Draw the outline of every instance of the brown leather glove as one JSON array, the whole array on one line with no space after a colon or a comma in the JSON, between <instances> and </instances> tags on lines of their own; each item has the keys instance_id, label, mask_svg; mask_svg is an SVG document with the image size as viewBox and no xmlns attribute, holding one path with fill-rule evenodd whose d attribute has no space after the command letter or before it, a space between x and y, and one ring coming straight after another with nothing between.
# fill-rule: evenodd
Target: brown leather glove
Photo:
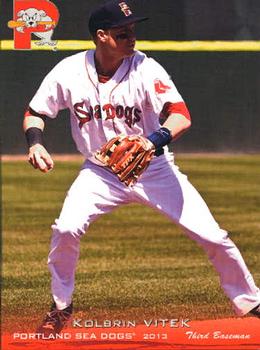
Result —
<instances>
[{"instance_id":1,"label":"brown leather glove","mask_svg":"<svg viewBox=\"0 0 260 350\"><path fill-rule=\"evenodd\" d=\"M136 135L127 136L123 135L119 135L113 138L105 144L104 144L100 150L96 152L95 157L102 163L109 168L118 176L119 180L129 186L133 185L139 178L148 166L154 154L155 150L153 143L146 138L142 136Z\"/></svg>"}]
</instances>

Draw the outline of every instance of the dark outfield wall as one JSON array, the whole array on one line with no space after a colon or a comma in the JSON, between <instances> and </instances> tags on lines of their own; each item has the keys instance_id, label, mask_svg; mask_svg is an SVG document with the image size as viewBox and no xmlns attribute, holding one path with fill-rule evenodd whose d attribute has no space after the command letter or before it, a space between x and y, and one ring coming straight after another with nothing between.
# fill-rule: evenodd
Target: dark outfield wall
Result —
<instances>
[{"instance_id":1,"label":"dark outfield wall","mask_svg":"<svg viewBox=\"0 0 260 350\"><path fill-rule=\"evenodd\" d=\"M138 31L140 38L148 40L240 40L248 39L255 40L260 40L260 0L151 0L128 0L126 1L142 15L146 15L151 18L145 25L141 25ZM51 0L58 8L60 12L60 21L58 26L55 31L55 37L58 39L79 39L83 40L90 38L87 29L87 21L91 8L97 4L103 2L102 0ZM13 6L13 0L2 0L0 3L1 8L0 15L0 37L7 39L12 39L12 30L7 28L6 23L12 18Z\"/></svg>"},{"instance_id":2,"label":"dark outfield wall","mask_svg":"<svg viewBox=\"0 0 260 350\"><path fill-rule=\"evenodd\" d=\"M260 52L211 53L207 52L152 52L148 54L160 61L170 74L187 103L192 114L193 126L189 133L176 143L175 148L180 151L233 151L260 152L260 101L259 97L260 85ZM150 21L139 25L137 31L139 39L155 40L260 40L260 0L136 0L134 6L142 13L151 17ZM2 145L2 153L22 153L26 151L24 137L21 128L23 112L46 73L62 58L76 52L61 52L29 51L25 52L11 51L0 51L0 102ZM86 19L92 6L102 1L96 0L65 0L53 1L59 9L61 17L54 34L55 39L89 39L86 27ZM75 148L71 139L67 112L62 112L56 120L48 123L46 133L46 141L51 152L74 152ZM12 32L5 23L12 18L12 1L2 0L0 4L0 31L1 39L12 39Z\"/></svg>"},{"instance_id":3,"label":"dark outfield wall","mask_svg":"<svg viewBox=\"0 0 260 350\"><path fill-rule=\"evenodd\" d=\"M260 86L260 53L208 53L204 52L186 53L166 53L154 52L149 54L158 59L171 75L179 90L187 103L193 118L193 126L189 133L176 143L176 149L184 151L260 151L260 100L259 96ZM2 148L2 153L19 153L25 151L24 137L21 128L23 112L41 81L50 68L66 55L73 54L68 52L9 52L1 53L1 65L2 69L1 76L1 105L3 106L1 114L3 139ZM52 152L73 152L74 148L71 140L68 121L68 113L63 111L55 121L49 121L47 126L46 141Z\"/></svg>"}]
</instances>

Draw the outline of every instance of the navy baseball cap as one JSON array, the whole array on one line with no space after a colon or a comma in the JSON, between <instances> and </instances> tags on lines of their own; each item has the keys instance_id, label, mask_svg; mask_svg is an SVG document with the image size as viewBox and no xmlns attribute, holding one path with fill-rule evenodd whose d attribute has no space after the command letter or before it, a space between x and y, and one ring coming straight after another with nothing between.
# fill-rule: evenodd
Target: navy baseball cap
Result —
<instances>
[{"instance_id":1,"label":"navy baseball cap","mask_svg":"<svg viewBox=\"0 0 260 350\"><path fill-rule=\"evenodd\" d=\"M102 29L104 30L118 27L147 20L149 17L140 17L135 15L129 5L128 1L112 0L114 1L109 1L101 5L92 12L89 19L89 30L91 34L95 34L98 29Z\"/></svg>"}]
</instances>

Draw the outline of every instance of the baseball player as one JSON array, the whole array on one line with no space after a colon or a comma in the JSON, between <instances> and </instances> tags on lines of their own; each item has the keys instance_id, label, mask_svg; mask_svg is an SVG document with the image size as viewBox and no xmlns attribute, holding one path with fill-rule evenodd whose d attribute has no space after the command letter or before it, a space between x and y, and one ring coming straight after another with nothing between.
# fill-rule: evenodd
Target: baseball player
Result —
<instances>
[{"instance_id":1,"label":"baseball player","mask_svg":"<svg viewBox=\"0 0 260 350\"><path fill-rule=\"evenodd\" d=\"M222 288L231 301L237 314L241 316L250 313L260 317L260 293L238 249L229 237L227 232L219 227L201 196L175 164L173 154L169 152L167 145L176 140L191 126L189 111L171 79L163 68L153 59L148 57L143 53L135 50L135 24L148 19L136 15L125 0L108 1L94 10L89 18L89 29L97 49L79 53L63 60L53 68L43 81L31 102L24 118L24 128L29 148L29 162L37 169L46 173L54 167L53 160L43 145L42 136L46 119L55 118L60 110L69 109L72 135L78 149L86 159L76 179L68 192L59 217L52 226L53 231L48 263L52 279L51 285L53 298L53 304L39 330L46 336L60 332L72 314L72 298L76 266L79 256L80 241L90 225L100 216L123 204L132 202L144 204L156 209L182 228L184 233L199 244L205 251L219 275Z\"/></svg>"}]
</instances>

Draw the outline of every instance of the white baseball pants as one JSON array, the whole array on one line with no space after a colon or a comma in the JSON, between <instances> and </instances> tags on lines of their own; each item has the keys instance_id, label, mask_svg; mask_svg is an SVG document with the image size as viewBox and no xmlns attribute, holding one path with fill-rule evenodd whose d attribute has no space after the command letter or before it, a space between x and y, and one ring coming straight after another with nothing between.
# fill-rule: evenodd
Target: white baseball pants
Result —
<instances>
[{"instance_id":1,"label":"white baseball pants","mask_svg":"<svg viewBox=\"0 0 260 350\"><path fill-rule=\"evenodd\" d=\"M65 200L60 216L52 227L53 231L51 243L51 249L48 260L48 264L52 277L52 293L58 309L63 309L71 303L74 287L75 273L79 252L80 239L90 224L102 214L108 213L120 205L134 202L144 204L154 208L167 216L175 223L181 226L186 234L203 248L220 276L220 283L226 294L233 303L236 313L241 316L247 313L260 303L260 293L237 247L228 237L227 232L221 229L212 216L206 204L197 191L173 163L172 157L168 155L163 155L154 159L137 184L130 188L121 183L116 176L106 168L98 166L89 161L85 162L77 178L72 185Z\"/></svg>"}]
</instances>

